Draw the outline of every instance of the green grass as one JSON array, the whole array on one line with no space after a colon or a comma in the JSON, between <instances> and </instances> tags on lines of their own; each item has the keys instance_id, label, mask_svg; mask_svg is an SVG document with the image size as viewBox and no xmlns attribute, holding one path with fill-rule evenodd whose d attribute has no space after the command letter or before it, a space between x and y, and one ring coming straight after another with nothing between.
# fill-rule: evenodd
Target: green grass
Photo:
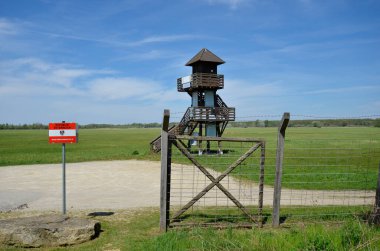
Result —
<instances>
[{"instance_id":1,"label":"green grass","mask_svg":"<svg viewBox=\"0 0 380 251\"><path fill-rule=\"evenodd\" d=\"M84 129L79 131L79 144L66 144L66 158L67 162L77 162L101 160L115 160L136 159L159 160L159 155L150 153L149 142L160 133L160 129ZM0 166L13 165L50 163L60 163L62 160L62 149L61 144L48 144L48 130L0 130Z\"/></svg>"},{"instance_id":2,"label":"green grass","mask_svg":"<svg viewBox=\"0 0 380 251\"><path fill-rule=\"evenodd\" d=\"M329 205L325 206L281 206L281 220L282 224L289 225L295 224L305 219L309 221L314 220L344 220L353 216L361 218L365 218L367 214L373 207L368 205L364 206L334 206ZM186 212L178 218L180 220L176 223L183 226L188 225L196 225L200 223L207 225L225 226L231 224L245 225L249 222L246 215L242 213L242 211L235 207L196 207ZM273 209L265 206L262 213L262 222L267 225L272 225L272 215ZM253 206L247 206L245 207L252 216L258 216L258 208ZM173 213L179 210L179 208L172 207L171 212Z\"/></svg>"},{"instance_id":3,"label":"green grass","mask_svg":"<svg viewBox=\"0 0 380 251\"><path fill-rule=\"evenodd\" d=\"M222 230L210 228L196 228L189 229L177 228L171 229L166 233L160 233L158 226L159 218L158 209L146 209L138 211L118 211L114 215L105 217L95 217L101 224L103 231L99 237L89 242L74 246L46 249L32 249L36 250L145 250L237 250L377 250L380 245L380 229L366 224L359 217L347 216L332 217L328 219L313 219L304 218L304 222L281 227L276 229L264 224L264 228L242 229L227 228ZM17 248L0 246L0 250L18 250ZM12 217L12 213L8 214L2 213L0 218ZM316 211L325 209L312 208Z\"/></svg>"},{"instance_id":4,"label":"green grass","mask_svg":"<svg viewBox=\"0 0 380 251\"><path fill-rule=\"evenodd\" d=\"M374 190L376 186L377 177L380 159L380 128L359 127L353 128L338 128L330 127L328 128L288 128L286 133L284 159L283 178L282 187L300 189L319 189L326 190L345 189ZM275 163L277 139L277 128L232 128L225 131L224 137L251 137L264 139L266 143L265 176L265 184L273 184L275 177ZM223 172L231 162L225 156L219 157L215 155L194 156L199 162L218 171ZM232 174L242 179L258 181L258 168L254 171L243 170L244 174L240 175L238 170ZM248 148L243 149L235 149L236 153L230 153L235 155L234 160L238 158L239 154L243 154ZM259 150L254 153L257 168L259 161Z\"/></svg>"},{"instance_id":5,"label":"green grass","mask_svg":"<svg viewBox=\"0 0 380 251\"><path fill-rule=\"evenodd\" d=\"M337 128L328 127L324 128L288 128L286 133L284 165L283 187L309 189L375 189L380 155L380 128L358 127L343 127ZM102 160L119 160L132 159L159 160L161 155L150 152L149 142L159 134L161 130L157 129L79 129L79 144L68 144L66 148L67 154L67 162L76 162ZM54 145L48 144L48 130L0 130L0 166L48 163L61 163L61 144ZM277 128L228 128L223 137L238 137L261 138L266 141L266 148L265 183L272 185L274 181L275 159L277 132ZM240 178L257 181L258 176L247 175ZM221 167L214 166L219 171L223 171ZM209 162L208 166L212 166Z\"/></svg>"}]
</instances>

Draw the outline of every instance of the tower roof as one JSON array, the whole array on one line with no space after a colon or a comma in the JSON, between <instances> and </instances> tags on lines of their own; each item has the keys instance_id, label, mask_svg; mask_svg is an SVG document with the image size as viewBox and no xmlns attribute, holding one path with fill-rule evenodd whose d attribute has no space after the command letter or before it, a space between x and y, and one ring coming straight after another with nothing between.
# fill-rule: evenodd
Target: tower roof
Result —
<instances>
[{"instance_id":1,"label":"tower roof","mask_svg":"<svg viewBox=\"0 0 380 251\"><path fill-rule=\"evenodd\" d=\"M212 62L217 64L218 65L226 63L220 58L207 49L205 48L203 48L189 61L186 64L186 66L192 66L194 63L199 62Z\"/></svg>"}]
</instances>

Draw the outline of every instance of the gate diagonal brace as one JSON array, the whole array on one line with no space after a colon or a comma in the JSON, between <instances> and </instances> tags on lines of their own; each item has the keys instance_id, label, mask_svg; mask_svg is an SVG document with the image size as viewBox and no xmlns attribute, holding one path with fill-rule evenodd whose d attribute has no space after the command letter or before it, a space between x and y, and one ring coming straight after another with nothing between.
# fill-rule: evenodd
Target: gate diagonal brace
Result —
<instances>
[{"instance_id":1,"label":"gate diagonal brace","mask_svg":"<svg viewBox=\"0 0 380 251\"><path fill-rule=\"evenodd\" d=\"M173 216L172 221L179 218L180 216L192 206L200 199L209 191L215 186L217 186L236 206L250 219L257 224L257 221L252 217L244 206L226 189L223 185L219 183L221 181L239 165L246 159L256 150L263 144L259 143L252 147L243 155L226 169L220 176L215 179L201 164L192 157L189 151L180 144L178 144L176 140L173 140L173 144L206 176L212 183L211 183L206 187Z\"/></svg>"}]
</instances>

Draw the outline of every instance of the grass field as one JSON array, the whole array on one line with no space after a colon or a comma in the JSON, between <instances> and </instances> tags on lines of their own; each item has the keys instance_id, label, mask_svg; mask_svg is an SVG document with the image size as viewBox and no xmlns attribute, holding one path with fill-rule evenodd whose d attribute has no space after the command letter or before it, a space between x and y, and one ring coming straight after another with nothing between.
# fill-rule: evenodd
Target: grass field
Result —
<instances>
[{"instance_id":1,"label":"grass field","mask_svg":"<svg viewBox=\"0 0 380 251\"><path fill-rule=\"evenodd\" d=\"M175 229L165 233L159 233L159 208L125 211L116 211L115 215L95 218L101 222L103 231L98 238L90 242L71 247L54 248L49 250L224 250L378 250L380 246L380 228L368 225L363 221L371 206L365 211L363 207L337 208L309 207L305 212L305 208L281 208L281 216L287 216L285 223L278 229L271 228L270 209L264 209L264 214L269 217L263 229L231 229L217 230L209 228ZM283 186L292 188L315 189L345 189L349 188L362 189L375 189L380 153L380 128L289 128L286 137ZM159 134L160 129L89 129L80 131L80 143L67 146L67 162L132 159L159 160L160 156L149 151L149 142ZM0 166L48 163L61 163L61 145L48 145L47 130L0 130ZM266 139L266 173L265 184L269 185L273 182L274 162L276 143L276 128L228 128L224 137L252 137ZM19 217L25 212L0 213L0 218ZM76 216L85 216L86 212L69 212ZM0 246L0 250L18 250L17 248ZM347 214L336 214L336 210L348 212ZM321 170L326 166L329 170ZM296 217L302 215L302 219Z\"/></svg>"},{"instance_id":2,"label":"grass field","mask_svg":"<svg viewBox=\"0 0 380 251\"><path fill-rule=\"evenodd\" d=\"M158 224L159 218L158 209L145 209L136 211L117 211L114 215L94 218L101 222L102 232L99 237L90 242L74 246L46 249L33 249L37 250L154 250L227 250L353 250L377 250L380 245L380 228L368 225L361 220L361 211L358 215L343 216L320 219L310 218L303 221L277 229L273 229L268 224L261 229L256 228L250 229L235 229L229 228L222 230L217 230L209 228L177 229L164 233L159 232ZM19 216L16 212L6 214L0 214L0 218L5 218ZM18 250L17 248L0 246L0 250ZM71 214L75 216L86 217L86 212ZM322 209L314 208L313 210L317 211Z\"/></svg>"},{"instance_id":3,"label":"grass field","mask_svg":"<svg viewBox=\"0 0 380 251\"><path fill-rule=\"evenodd\" d=\"M288 128L286 136L283 186L291 188L316 189L375 189L380 155L380 128L359 127L355 128L349 127L343 127L337 128L328 127L324 128ZM79 133L79 144L66 145L67 162L77 162L101 160L117 160L132 159L159 160L161 155L150 152L149 142L160 133L160 129L81 129ZM0 166L49 163L61 163L61 144L54 145L48 144L48 130L0 130ZM277 128L227 128L224 137L250 137L266 139L266 175L265 180L266 184L273 184L274 176L275 157L277 134Z\"/></svg>"},{"instance_id":4,"label":"grass field","mask_svg":"<svg viewBox=\"0 0 380 251\"><path fill-rule=\"evenodd\" d=\"M152 160L159 160L159 154L150 154L149 142L160 133L160 129L84 129L79 131L79 144L67 144L66 149L67 162L77 162L101 160L147 159ZM0 132L0 166L13 165L50 163L60 163L62 159L61 153L62 149L61 144L48 144L48 130L4 130Z\"/></svg>"}]
</instances>

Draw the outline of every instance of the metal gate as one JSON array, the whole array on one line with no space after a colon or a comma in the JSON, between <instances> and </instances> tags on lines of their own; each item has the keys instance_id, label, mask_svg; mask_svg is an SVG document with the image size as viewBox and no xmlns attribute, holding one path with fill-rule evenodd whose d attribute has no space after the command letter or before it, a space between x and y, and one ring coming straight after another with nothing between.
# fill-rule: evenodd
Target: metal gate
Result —
<instances>
[{"instance_id":1,"label":"metal gate","mask_svg":"<svg viewBox=\"0 0 380 251\"><path fill-rule=\"evenodd\" d=\"M162 230L166 231L168 227L187 226L214 226L220 228L228 226L237 227L246 227L261 226L263 219L264 164L265 158L265 143L262 139L242 138L231 138L188 136L177 136L168 134L164 127L162 134L161 199L161 209L160 226ZM207 145L207 149L202 149L201 145Z\"/></svg>"}]
</instances>

